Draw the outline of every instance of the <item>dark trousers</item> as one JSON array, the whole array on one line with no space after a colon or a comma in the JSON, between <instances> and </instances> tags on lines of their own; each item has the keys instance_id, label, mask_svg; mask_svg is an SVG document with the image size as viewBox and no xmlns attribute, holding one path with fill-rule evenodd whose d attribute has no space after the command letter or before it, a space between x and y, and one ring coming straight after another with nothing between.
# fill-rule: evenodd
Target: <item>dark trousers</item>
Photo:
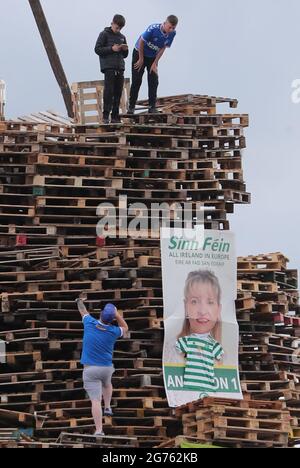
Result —
<instances>
[{"instance_id":1,"label":"dark trousers","mask_svg":"<svg viewBox=\"0 0 300 468\"><path fill-rule=\"evenodd\" d=\"M103 118L108 119L111 111L112 113L112 118L116 118L119 116L119 112L120 102L123 90L124 80L124 71L109 70L105 71L104 97Z\"/></svg>"},{"instance_id":2,"label":"dark trousers","mask_svg":"<svg viewBox=\"0 0 300 468\"><path fill-rule=\"evenodd\" d=\"M156 57L151 58L149 57L144 57L144 62L143 66L140 71L139 71L134 68L134 64L139 60L139 54L137 50L134 49L132 59L132 83L131 87L130 96L129 106L132 110L135 106L138 98L139 91L141 86L145 68L147 68L148 74L148 87L149 103L149 107L156 107L157 92L159 81L158 76L155 72L150 73L151 67Z\"/></svg>"}]
</instances>

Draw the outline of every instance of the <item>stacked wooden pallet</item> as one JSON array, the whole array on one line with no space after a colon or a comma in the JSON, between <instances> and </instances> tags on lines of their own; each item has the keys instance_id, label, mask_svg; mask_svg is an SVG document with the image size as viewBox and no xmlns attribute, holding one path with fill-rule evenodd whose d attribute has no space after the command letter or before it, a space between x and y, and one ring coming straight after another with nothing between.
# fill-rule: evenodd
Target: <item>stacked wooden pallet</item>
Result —
<instances>
[{"instance_id":1,"label":"stacked wooden pallet","mask_svg":"<svg viewBox=\"0 0 300 468\"><path fill-rule=\"evenodd\" d=\"M238 290L237 315L240 327L240 373L242 381L242 389L250 394L255 399L266 399L271 400L284 399L292 417L291 424L292 428L290 440L291 444L299 439L299 422L297 408L299 407L300 393L299 379L300 375L300 361L299 357L300 341L300 318L298 280L298 271L288 268L288 259L280 253L238 258Z\"/></svg>"},{"instance_id":2,"label":"stacked wooden pallet","mask_svg":"<svg viewBox=\"0 0 300 468\"><path fill-rule=\"evenodd\" d=\"M238 101L235 99L221 97L202 95L196 95L186 94L184 95L170 96L157 99L157 107L165 113L170 112L177 114L181 114L196 115L203 113L212 114L216 114L216 111L218 104L223 104L228 103L231 108L236 108L238 105ZM144 106L148 105L148 101L139 101L138 105Z\"/></svg>"},{"instance_id":3,"label":"stacked wooden pallet","mask_svg":"<svg viewBox=\"0 0 300 468\"><path fill-rule=\"evenodd\" d=\"M240 326L240 361L243 390L249 392L255 398L271 399L282 398L286 400L300 399L299 377L300 369L299 353L300 343L300 326L299 305L298 278L297 271L288 268L288 259L279 253L265 255L253 256L238 259L238 288L237 315Z\"/></svg>"},{"instance_id":4,"label":"stacked wooden pallet","mask_svg":"<svg viewBox=\"0 0 300 468\"><path fill-rule=\"evenodd\" d=\"M184 440L193 443L204 443L227 447L241 448L254 447L264 448L271 447L288 447L288 439L291 429L292 418L286 407L286 403L282 401L266 401L252 400L249 395L245 395L244 401L232 400L226 400L215 398L206 398L203 400L186 405L176 409L176 413L177 417L182 419L183 431L183 436L179 437L161 445L161 447L171 446L178 446Z\"/></svg>"},{"instance_id":5,"label":"stacked wooden pallet","mask_svg":"<svg viewBox=\"0 0 300 468\"><path fill-rule=\"evenodd\" d=\"M197 202L205 203L205 228L229 229L228 214L233 213L235 204L249 203L251 197L245 190L242 167L242 151L245 146L243 131L248 124L248 116L237 114L216 114L216 106L222 99L202 96L193 97L164 99L160 104L170 111L157 115L139 114L119 125L80 126L72 127L58 123L4 122L0 132L0 280L1 286L0 339L7 341L7 363L0 366L0 413L0 425L3 429L28 427L15 414L35 414L37 419L31 420L24 416L33 431L34 440L21 441L24 447L61 445L65 446L122 445L125 437L134 445L150 448L182 433L181 422L168 407L162 377L163 308L159 240L158 234L149 238L149 225L142 238L99 238L96 233L97 207L102 201L113 203L119 213L119 195L128 196L128 206L143 201L149 209L151 202L173 203L190 201L194 216ZM298 372L285 357L270 365L274 346L280 346L279 354L290 354L281 348L293 348L294 342L278 336L278 332L286 334L286 329L293 330L289 336L297 337L295 318L290 313L298 314L295 274L289 271L281 256L271 259L274 270L262 277L247 265L241 270L237 311L241 327L241 371L247 390L260 400L265 393L276 399L273 384L260 390L250 388L249 380L280 380L280 392L293 402L297 401L297 385L292 375ZM82 289L87 292L89 311L97 316L106 302L114 302L129 324L130 335L118 343L115 355L114 394L113 398L114 418L105 418L104 432L110 437L108 441L83 438L94 430L89 404L82 386L82 370L79 362L82 343L82 326L74 301ZM294 323L282 325L274 318L279 312ZM226 100L232 107L236 107L236 100ZM261 337L269 342L250 341ZM283 310L283 294L288 304ZM123 233L122 226L116 233Z\"/></svg>"},{"instance_id":6,"label":"stacked wooden pallet","mask_svg":"<svg viewBox=\"0 0 300 468\"><path fill-rule=\"evenodd\" d=\"M216 114L216 98L195 98L198 112L163 113L156 116L138 115L120 125L89 125L73 127L59 123L5 122L0 133L0 220L1 334L0 338L7 341L7 364L1 367L1 394L0 409L12 412L35 413L44 424L33 424L35 439L44 444L54 444L62 431L75 436L66 443L91 444L83 436L80 441L78 434L92 433L93 427L89 403L85 398L79 361L82 343L82 328L74 300L83 289L87 292L89 310L97 315L106 302L115 302L130 326L130 335L119 343L115 354L114 395L114 418L105 418L104 432L111 437L129 437L137 439L140 446L153 446L180 432L180 424L168 407L163 385L161 355L163 336L162 317L163 313L159 235L150 238L147 227L146 238L132 239L127 237L107 240L97 238L96 225L98 221L97 208L101 201L110 202L118 209L118 196L128 196L128 206L141 201L149 208L151 202L168 203L191 201L193 216L198 201L206 202L205 228L229 229L227 214L233 212L235 203L248 203L251 197L245 190L242 168L242 151L245 146L243 132L248 123L248 116L236 114Z\"/></svg>"},{"instance_id":7,"label":"stacked wooden pallet","mask_svg":"<svg viewBox=\"0 0 300 468\"><path fill-rule=\"evenodd\" d=\"M115 205L120 195L127 195L129 204L140 201L172 203L191 200L194 210L196 201L206 202L206 228L229 228L226 213L233 213L234 203L249 203L251 197L244 188L241 157L245 142L243 131L248 124L248 116L235 114L209 114L190 116L177 116L173 114L159 114L158 116L136 115L134 125L129 121L121 126L87 126L74 128L42 124L7 123L0 137L0 203L1 213L0 220L4 236L10 237L4 226L14 224L17 233L24 224L31 231L24 232L30 239L36 231L36 242L42 242L41 226L52 228L51 235L62 245L69 234L93 237L97 221L96 206L108 199ZM56 225L62 235L55 232Z\"/></svg>"}]
</instances>

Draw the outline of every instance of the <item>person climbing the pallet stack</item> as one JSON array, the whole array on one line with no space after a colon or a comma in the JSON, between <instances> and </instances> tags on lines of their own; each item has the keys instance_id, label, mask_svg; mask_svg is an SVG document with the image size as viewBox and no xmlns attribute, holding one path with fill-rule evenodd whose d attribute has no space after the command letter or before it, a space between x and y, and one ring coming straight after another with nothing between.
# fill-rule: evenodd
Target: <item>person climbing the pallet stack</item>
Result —
<instances>
[{"instance_id":1,"label":"person climbing the pallet stack","mask_svg":"<svg viewBox=\"0 0 300 468\"><path fill-rule=\"evenodd\" d=\"M84 328L83 347L81 359L81 363L84 367L83 376L84 387L92 403L92 413L96 428L95 436L104 436L102 421L102 396L105 404L104 415L108 416L112 416L111 401L113 389L111 380L114 372L114 367L112 362L115 343L120 338L128 331L128 325L118 312L116 307L112 304L107 304L101 313L99 320L94 319L88 312L84 304L84 300L86 300L86 295L83 293L76 301L80 315L81 313ZM115 320L118 326L112 325Z\"/></svg>"},{"instance_id":2,"label":"person climbing the pallet stack","mask_svg":"<svg viewBox=\"0 0 300 468\"><path fill-rule=\"evenodd\" d=\"M166 49L170 48L176 35L176 28L178 24L178 18L174 15L170 15L163 24L152 24L147 29L139 38L134 48L132 59L132 81L129 104L128 115L134 115L135 108L145 69L147 67L148 75L149 110L149 113L158 113L156 106L158 83L159 85L158 70L158 64Z\"/></svg>"},{"instance_id":3,"label":"person climbing the pallet stack","mask_svg":"<svg viewBox=\"0 0 300 468\"><path fill-rule=\"evenodd\" d=\"M122 29L125 25L125 18L121 15L115 15L112 21L111 26L106 28L99 35L95 48L95 53L99 56L101 71L105 76L104 84L103 121L104 124L109 124L110 112L111 114L111 123L120 123L119 109L123 90L124 82L125 59L128 55L128 48L126 38L121 32Z\"/></svg>"}]
</instances>

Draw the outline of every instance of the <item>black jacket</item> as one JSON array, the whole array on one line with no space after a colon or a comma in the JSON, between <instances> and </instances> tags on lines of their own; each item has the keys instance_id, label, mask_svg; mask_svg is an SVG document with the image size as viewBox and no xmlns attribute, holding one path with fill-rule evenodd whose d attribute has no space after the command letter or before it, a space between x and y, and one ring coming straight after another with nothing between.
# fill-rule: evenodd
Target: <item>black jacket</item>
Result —
<instances>
[{"instance_id":1,"label":"black jacket","mask_svg":"<svg viewBox=\"0 0 300 468\"><path fill-rule=\"evenodd\" d=\"M98 38L95 48L95 52L100 58L100 62L101 70L103 73L107 70L125 71L125 62L124 58L128 57L128 50L119 52L114 52L111 47L115 44L127 44L125 36L120 33L114 33L110 27L106 27L104 31L101 32Z\"/></svg>"}]
</instances>

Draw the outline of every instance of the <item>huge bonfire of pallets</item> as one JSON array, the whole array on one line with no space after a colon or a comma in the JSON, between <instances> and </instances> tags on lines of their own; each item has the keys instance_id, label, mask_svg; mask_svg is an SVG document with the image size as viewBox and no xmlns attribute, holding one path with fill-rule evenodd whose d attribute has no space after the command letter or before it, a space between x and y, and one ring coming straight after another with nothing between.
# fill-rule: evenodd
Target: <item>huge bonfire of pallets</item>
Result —
<instances>
[{"instance_id":1,"label":"huge bonfire of pallets","mask_svg":"<svg viewBox=\"0 0 300 468\"><path fill-rule=\"evenodd\" d=\"M118 205L120 195L128 196L128 205L141 201L150 207L150 203L205 202L205 229L230 229L228 214L233 214L235 204L251 203L243 180L242 153L245 146L244 128L248 126L248 116L234 113L228 108L226 114L217 113L219 104L237 108L237 100L201 96L177 96L159 100L162 113L155 115L140 114L117 125L70 125L7 121L0 123L0 278L1 288L0 339L6 342L6 363L0 365L0 447L174 447L186 443L199 443L230 447L293 447L300 437L300 365L299 358L300 322L297 271L289 269L288 260L281 252L238 258L238 295L236 311L240 329L240 371L244 400L237 401L209 398L175 409L168 408L162 375L163 310L160 250L159 238L104 238L96 234L97 206L103 201ZM114 358L115 367L113 403L114 417L105 417L104 426L105 437L92 437L94 428L89 403L82 386L82 369L79 363L82 343L82 324L74 301L82 291L87 291L87 309L97 315L106 302L114 302L128 323L130 335L118 342Z\"/></svg>"}]
</instances>

